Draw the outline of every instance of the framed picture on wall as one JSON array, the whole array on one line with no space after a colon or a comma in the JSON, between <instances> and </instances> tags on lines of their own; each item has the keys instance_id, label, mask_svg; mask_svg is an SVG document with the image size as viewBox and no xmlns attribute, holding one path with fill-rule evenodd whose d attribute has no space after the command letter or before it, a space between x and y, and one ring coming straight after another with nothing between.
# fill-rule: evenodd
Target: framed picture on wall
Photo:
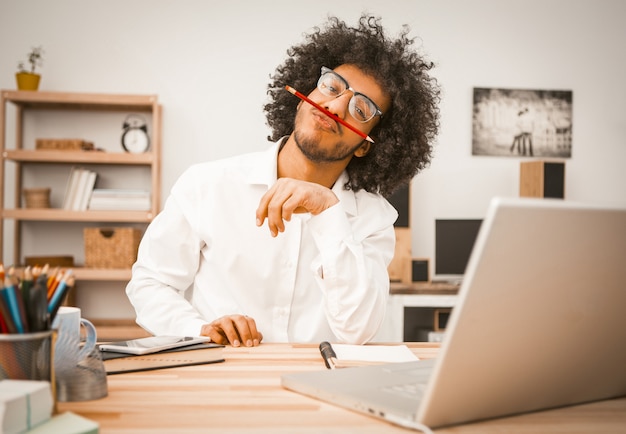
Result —
<instances>
[{"instance_id":1,"label":"framed picture on wall","mask_svg":"<svg viewBox=\"0 0 626 434\"><path fill-rule=\"evenodd\" d=\"M473 88L472 154L478 156L537 157L571 158L572 149L572 104L573 92L565 90L536 90L485 88Z\"/></svg>"}]
</instances>

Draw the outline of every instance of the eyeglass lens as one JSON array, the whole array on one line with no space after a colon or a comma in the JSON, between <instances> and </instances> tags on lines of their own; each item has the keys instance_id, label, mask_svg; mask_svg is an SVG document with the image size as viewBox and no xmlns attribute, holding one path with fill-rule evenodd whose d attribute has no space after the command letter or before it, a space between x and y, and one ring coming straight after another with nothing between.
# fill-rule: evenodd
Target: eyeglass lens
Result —
<instances>
[{"instance_id":1,"label":"eyeglass lens","mask_svg":"<svg viewBox=\"0 0 626 434\"><path fill-rule=\"evenodd\" d=\"M351 89L345 79L330 69L323 67L321 76L318 81L317 86L321 93L327 96L334 97L338 97L348 90L353 92L348 108L351 115L357 120L361 122L367 122L378 114L382 115L382 113L374 102L366 96Z\"/></svg>"}]
</instances>

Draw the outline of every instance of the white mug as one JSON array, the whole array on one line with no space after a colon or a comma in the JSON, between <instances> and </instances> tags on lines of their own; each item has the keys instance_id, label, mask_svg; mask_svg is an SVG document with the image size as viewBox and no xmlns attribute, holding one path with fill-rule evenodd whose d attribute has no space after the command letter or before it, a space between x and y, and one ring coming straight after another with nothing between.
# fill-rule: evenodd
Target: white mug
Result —
<instances>
[{"instance_id":1,"label":"white mug","mask_svg":"<svg viewBox=\"0 0 626 434\"><path fill-rule=\"evenodd\" d=\"M55 347L55 369L73 368L78 362L82 360L92 352L96 346L97 336L95 326L89 321L81 317L81 311L78 307L61 306L58 310L52 325L52 328L57 330L57 335ZM81 336L81 325L85 331L85 342L82 348L80 348Z\"/></svg>"}]
</instances>

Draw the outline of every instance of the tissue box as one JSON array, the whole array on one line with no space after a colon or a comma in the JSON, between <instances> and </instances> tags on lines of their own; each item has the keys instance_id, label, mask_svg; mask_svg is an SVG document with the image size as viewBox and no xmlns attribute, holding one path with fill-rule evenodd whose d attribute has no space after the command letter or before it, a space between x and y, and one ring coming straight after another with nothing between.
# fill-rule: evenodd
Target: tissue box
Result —
<instances>
[{"instance_id":1,"label":"tissue box","mask_svg":"<svg viewBox=\"0 0 626 434\"><path fill-rule=\"evenodd\" d=\"M0 432L7 434L23 433L50 419L53 411L54 403L50 383L46 381L20 380L15 380L5 379L0 382Z\"/></svg>"}]
</instances>

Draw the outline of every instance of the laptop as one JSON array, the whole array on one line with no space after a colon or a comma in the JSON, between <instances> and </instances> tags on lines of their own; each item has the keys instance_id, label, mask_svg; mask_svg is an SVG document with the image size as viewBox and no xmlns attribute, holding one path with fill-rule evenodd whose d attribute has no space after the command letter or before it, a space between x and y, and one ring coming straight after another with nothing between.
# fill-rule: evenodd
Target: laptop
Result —
<instances>
[{"instance_id":1,"label":"laptop","mask_svg":"<svg viewBox=\"0 0 626 434\"><path fill-rule=\"evenodd\" d=\"M429 360L361 367L284 374L280 380L284 388L404 426L428 432L434 428L606 399L626 395L626 208L579 204L557 199L496 198L491 201L470 257L457 302L448 321L445 337L437 357Z\"/></svg>"}]
</instances>

